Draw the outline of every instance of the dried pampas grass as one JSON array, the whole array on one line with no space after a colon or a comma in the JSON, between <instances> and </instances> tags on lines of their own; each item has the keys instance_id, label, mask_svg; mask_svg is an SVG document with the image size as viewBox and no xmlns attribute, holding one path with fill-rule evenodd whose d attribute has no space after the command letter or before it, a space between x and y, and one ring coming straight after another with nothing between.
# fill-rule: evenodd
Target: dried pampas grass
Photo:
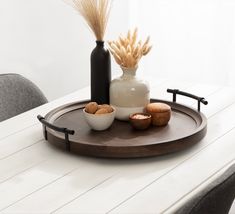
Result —
<instances>
[{"instance_id":1,"label":"dried pampas grass","mask_svg":"<svg viewBox=\"0 0 235 214\"><path fill-rule=\"evenodd\" d=\"M120 66L128 68L135 68L137 67L140 60L143 56L145 56L151 51L152 47L149 43L150 41L150 37L147 38L145 42L141 42L143 40L137 41L138 33L138 29L136 28L133 32L133 33L129 30L126 37L124 37L120 36L117 41L110 41L109 44L109 49L113 56L115 60Z\"/></svg>"},{"instance_id":2,"label":"dried pampas grass","mask_svg":"<svg viewBox=\"0 0 235 214\"><path fill-rule=\"evenodd\" d=\"M98 41L103 41L110 13L111 8L112 0L64 0L68 3L74 7L85 20L90 28L93 32L95 36Z\"/></svg>"}]
</instances>

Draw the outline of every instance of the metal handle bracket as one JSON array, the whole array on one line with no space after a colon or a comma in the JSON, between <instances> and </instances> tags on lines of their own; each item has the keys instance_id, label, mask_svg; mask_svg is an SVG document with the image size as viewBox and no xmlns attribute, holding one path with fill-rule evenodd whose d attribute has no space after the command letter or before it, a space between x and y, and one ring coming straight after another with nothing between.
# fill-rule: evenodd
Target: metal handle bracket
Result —
<instances>
[{"instance_id":1,"label":"metal handle bracket","mask_svg":"<svg viewBox=\"0 0 235 214\"><path fill-rule=\"evenodd\" d=\"M47 131L47 127L53 130L64 134L65 135L66 149L66 150L70 151L70 146L69 135L74 135L76 131L72 130L66 128L58 127L46 121L45 118L40 115L37 116L37 117L39 121L43 124L44 136L46 141L48 138Z\"/></svg>"},{"instance_id":2,"label":"metal handle bracket","mask_svg":"<svg viewBox=\"0 0 235 214\"><path fill-rule=\"evenodd\" d=\"M201 107L201 103L205 104L203 105L208 105L208 101L206 101L204 97L199 97L195 95L185 92L181 91L178 89L167 89L168 94L169 93L172 93L173 95L173 102L176 102L177 95L182 95L188 97L189 97L198 101L198 110L200 113Z\"/></svg>"}]
</instances>

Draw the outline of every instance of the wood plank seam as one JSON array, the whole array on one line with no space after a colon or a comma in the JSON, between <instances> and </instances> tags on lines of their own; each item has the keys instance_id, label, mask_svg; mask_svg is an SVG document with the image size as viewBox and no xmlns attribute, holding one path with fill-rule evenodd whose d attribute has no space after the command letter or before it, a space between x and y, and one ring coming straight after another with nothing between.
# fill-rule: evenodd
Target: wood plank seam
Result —
<instances>
[{"instance_id":1,"label":"wood plank seam","mask_svg":"<svg viewBox=\"0 0 235 214\"><path fill-rule=\"evenodd\" d=\"M219 111L211 115L210 118L213 117L220 112L221 112L229 108L233 105L235 104L235 102L234 102L228 106L225 107Z\"/></svg>"},{"instance_id":2,"label":"wood plank seam","mask_svg":"<svg viewBox=\"0 0 235 214\"><path fill-rule=\"evenodd\" d=\"M13 133L3 137L4 138L0 138L0 142L1 141L11 136L12 135L14 135L21 132L26 130L27 129L37 125L39 125L39 123L34 123L34 124L26 127Z\"/></svg>"},{"instance_id":3,"label":"wood plank seam","mask_svg":"<svg viewBox=\"0 0 235 214\"><path fill-rule=\"evenodd\" d=\"M171 209L178 203L186 197L191 193L195 191L202 186L203 186L204 183L212 179L214 178L212 177L217 177L214 175L220 174L221 170L222 172L224 168L228 168L227 166L232 164L233 162L234 164L235 159L230 160L228 163L225 164L219 169L206 179L205 180L201 182L190 191L184 195L178 200L175 202L170 206L163 211L161 212L164 213L170 210Z\"/></svg>"},{"instance_id":4,"label":"wood plank seam","mask_svg":"<svg viewBox=\"0 0 235 214\"><path fill-rule=\"evenodd\" d=\"M3 157L4 158L0 158L0 161L8 158L14 155L27 149L35 145L45 141L46 140L42 139L38 141L36 141L36 142L32 144L27 146L28 147L21 148L21 149L14 152L8 155Z\"/></svg>"},{"instance_id":5,"label":"wood plank seam","mask_svg":"<svg viewBox=\"0 0 235 214\"><path fill-rule=\"evenodd\" d=\"M92 187L83 193L80 194L68 202L62 205L56 209L51 212L50 213L50 214L55 213L59 210L63 208L65 206L76 200L92 190L96 188L112 178L113 177L115 177L113 176L117 174L116 172L114 175L110 176L102 181L100 182L96 185Z\"/></svg>"},{"instance_id":6,"label":"wood plank seam","mask_svg":"<svg viewBox=\"0 0 235 214\"><path fill-rule=\"evenodd\" d=\"M43 160L38 163L34 164L31 166L25 169L24 170L17 173L1 181L0 180L0 184L4 184L2 183L6 182L11 179L15 177L16 176L28 171L29 170L35 167L36 166L37 166L47 161L45 160Z\"/></svg>"},{"instance_id":7,"label":"wood plank seam","mask_svg":"<svg viewBox=\"0 0 235 214\"><path fill-rule=\"evenodd\" d=\"M212 96L222 90L224 87L222 87L218 89L213 92L208 94L206 97L206 98L210 98L208 97ZM197 101L192 101L192 103L188 106L192 106L191 107L197 104ZM214 113L216 114L219 112Z\"/></svg>"},{"instance_id":8,"label":"wood plank seam","mask_svg":"<svg viewBox=\"0 0 235 214\"><path fill-rule=\"evenodd\" d=\"M68 172L67 172L60 176L48 183L39 188L32 192L28 194L16 201L5 207L1 209L0 208L0 212L8 208L18 202L19 202L25 198L38 191L44 188L49 185L50 185L64 177L68 175L77 169L79 169L77 168L79 167L75 168L71 170Z\"/></svg>"},{"instance_id":9,"label":"wood plank seam","mask_svg":"<svg viewBox=\"0 0 235 214\"><path fill-rule=\"evenodd\" d=\"M174 167L165 173L160 176L159 177L148 184L146 185L138 191L134 193L134 194L130 196L126 199L121 202L116 206L109 210L107 213L110 213L125 203L150 186L160 179L168 174L172 171L179 167L184 163L191 159L197 155L202 151L206 149L208 147L215 143L220 139L231 132L235 129L235 126L228 131L208 144L203 147L191 156L185 159Z\"/></svg>"}]
</instances>

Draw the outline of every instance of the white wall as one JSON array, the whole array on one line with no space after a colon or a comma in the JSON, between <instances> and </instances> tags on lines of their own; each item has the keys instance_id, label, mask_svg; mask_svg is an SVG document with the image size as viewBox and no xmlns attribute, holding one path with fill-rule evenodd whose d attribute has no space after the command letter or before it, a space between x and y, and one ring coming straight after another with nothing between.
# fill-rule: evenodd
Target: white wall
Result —
<instances>
[{"instance_id":1,"label":"white wall","mask_svg":"<svg viewBox=\"0 0 235 214\"><path fill-rule=\"evenodd\" d=\"M36 83L42 90L50 100L52 100L88 85L90 76L89 71L89 65L90 54L95 45L95 39L92 33L88 29L83 20L72 8L64 3L63 0L0 0L0 73L13 72L22 74ZM114 0L113 7L107 32L106 39L112 39L117 37L121 31L126 31L128 27L128 16L129 8L126 0Z\"/></svg>"},{"instance_id":2,"label":"white wall","mask_svg":"<svg viewBox=\"0 0 235 214\"><path fill-rule=\"evenodd\" d=\"M128 28L138 26L142 37L151 36L154 47L150 54L140 62L139 74L160 77L167 77L225 84L235 84L235 0L229 0L114 0L113 8L106 36L107 39L114 39L122 32L126 32ZM22 74L36 83L45 93L50 100L54 99L69 93L89 84L89 62L90 54L95 45L95 39L93 35L88 29L83 20L73 9L61 0L0 0L0 73L13 72ZM113 62L113 74L121 71Z\"/></svg>"},{"instance_id":3,"label":"white wall","mask_svg":"<svg viewBox=\"0 0 235 214\"><path fill-rule=\"evenodd\" d=\"M143 36L150 35L154 46L152 53L145 59L141 63L141 69L149 75L153 75L161 77L169 77L196 81L201 82L207 82L219 84L235 84L235 0L137 0L131 0L130 10L131 26L139 26Z\"/></svg>"}]
</instances>

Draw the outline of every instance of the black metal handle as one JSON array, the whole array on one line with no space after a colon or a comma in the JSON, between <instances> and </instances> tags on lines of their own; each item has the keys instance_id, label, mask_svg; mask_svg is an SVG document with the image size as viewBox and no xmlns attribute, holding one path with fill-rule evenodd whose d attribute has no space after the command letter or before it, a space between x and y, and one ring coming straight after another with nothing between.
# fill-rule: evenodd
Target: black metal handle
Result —
<instances>
[{"instance_id":1,"label":"black metal handle","mask_svg":"<svg viewBox=\"0 0 235 214\"><path fill-rule=\"evenodd\" d=\"M74 135L75 132L76 131L72 130L65 128L58 127L46 121L45 118L39 115L37 117L40 122L47 127L54 130L55 131L60 132L65 134L66 133L71 134L69 135Z\"/></svg>"},{"instance_id":2,"label":"black metal handle","mask_svg":"<svg viewBox=\"0 0 235 214\"><path fill-rule=\"evenodd\" d=\"M65 134L66 148L69 152L70 150L69 134L70 135L74 135L76 131L72 130L66 128L58 127L46 121L45 118L40 115L37 116L37 117L39 121L43 124L44 130L44 134L46 141L47 139L47 132L46 127L47 127L55 131Z\"/></svg>"},{"instance_id":3,"label":"black metal handle","mask_svg":"<svg viewBox=\"0 0 235 214\"><path fill-rule=\"evenodd\" d=\"M167 89L168 94L169 93L172 93L173 95L173 102L176 102L176 95L182 95L188 97L189 97L198 101L198 110L200 113L201 105L199 104L203 103L204 105L208 105L208 101L206 101L204 97L199 97L195 95L185 92L181 91L177 89Z\"/></svg>"}]
</instances>

